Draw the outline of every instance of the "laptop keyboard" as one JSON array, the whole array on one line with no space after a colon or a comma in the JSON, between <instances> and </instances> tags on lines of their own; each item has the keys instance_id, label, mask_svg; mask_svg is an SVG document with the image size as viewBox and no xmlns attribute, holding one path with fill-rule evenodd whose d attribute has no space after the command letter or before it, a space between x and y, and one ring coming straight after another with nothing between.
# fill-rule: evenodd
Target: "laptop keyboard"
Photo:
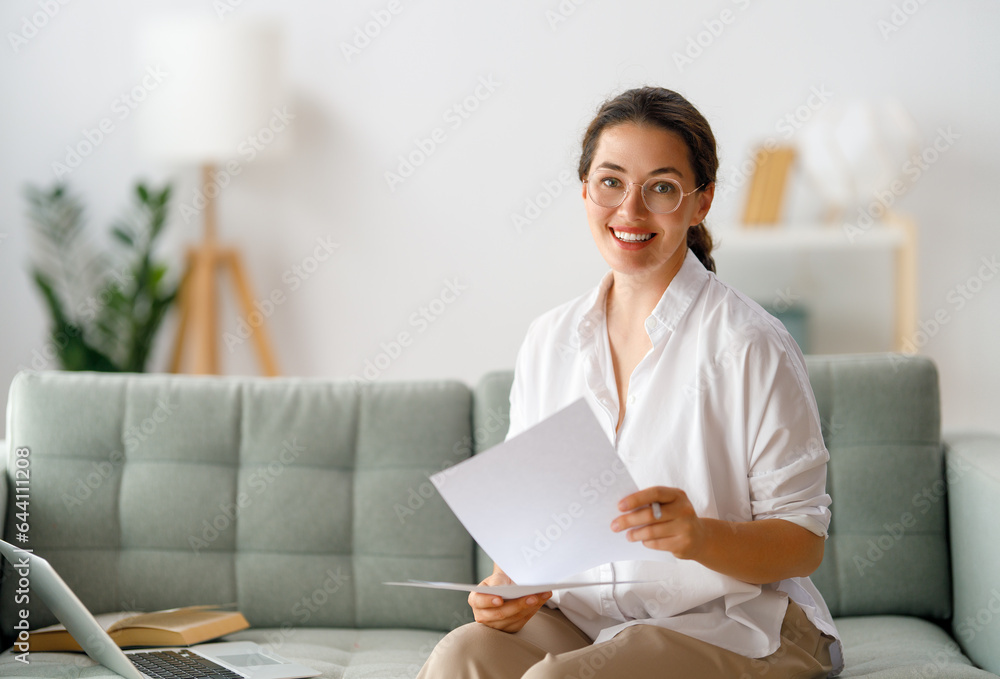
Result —
<instances>
[{"instance_id":1,"label":"laptop keyboard","mask_svg":"<svg viewBox=\"0 0 1000 679\"><path fill-rule=\"evenodd\" d=\"M242 675L189 651L153 651L127 654L127 656L142 673L156 679L241 679Z\"/></svg>"}]
</instances>

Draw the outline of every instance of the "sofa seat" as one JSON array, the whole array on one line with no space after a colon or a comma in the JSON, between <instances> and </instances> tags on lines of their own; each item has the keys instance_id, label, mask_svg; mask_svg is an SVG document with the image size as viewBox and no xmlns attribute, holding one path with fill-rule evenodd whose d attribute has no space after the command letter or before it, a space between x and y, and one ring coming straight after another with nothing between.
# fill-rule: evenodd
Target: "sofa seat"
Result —
<instances>
[{"instance_id":1,"label":"sofa seat","mask_svg":"<svg viewBox=\"0 0 1000 679\"><path fill-rule=\"evenodd\" d=\"M429 653L445 633L440 632L400 629L350 629L286 628L247 630L227 636L226 640L255 642L284 656L321 671L323 679L394 679L400 677L415 677ZM951 679L987 679L995 676L973 666L951 638L940 627L922 620L906 616L843 617L836 621L849 655L842 678L887 679L922 679L932 677L947 677ZM0 677L78 677L82 679L119 679L116 675L94 663L83 654L72 654L73 670L66 673L67 654L32 653L30 666L17 663L8 651L0 656Z\"/></svg>"},{"instance_id":2,"label":"sofa seat","mask_svg":"<svg viewBox=\"0 0 1000 679\"><path fill-rule=\"evenodd\" d=\"M323 679L396 679L400 677L415 677L428 655L445 633L441 632L404 629L273 628L247 630L224 637L226 641L253 641L285 657L321 671ZM50 677L89 679L121 679L118 675L95 663L82 653L30 653L30 665L17 662L9 649L0 655L0 675L6 679Z\"/></svg>"},{"instance_id":3,"label":"sofa seat","mask_svg":"<svg viewBox=\"0 0 1000 679\"><path fill-rule=\"evenodd\" d=\"M846 667L840 677L847 678L863 677L867 679L921 679L935 677L947 677L951 679L983 679L996 677L991 673L975 668L951 637L937 625L918 618L907 616L838 617L835 621L842 636L846 655Z\"/></svg>"},{"instance_id":4,"label":"sofa seat","mask_svg":"<svg viewBox=\"0 0 1000 679\"><path fill-rule=\"evenodd\" d=\"M247 630L228 636L226 640L253 641L284 656L321 671L323 679L394 679L400 677L415 677L434 647L446 633L442 632L402 629L326 629L292 628L293 629Z\"/></svg>"}]
</instances>

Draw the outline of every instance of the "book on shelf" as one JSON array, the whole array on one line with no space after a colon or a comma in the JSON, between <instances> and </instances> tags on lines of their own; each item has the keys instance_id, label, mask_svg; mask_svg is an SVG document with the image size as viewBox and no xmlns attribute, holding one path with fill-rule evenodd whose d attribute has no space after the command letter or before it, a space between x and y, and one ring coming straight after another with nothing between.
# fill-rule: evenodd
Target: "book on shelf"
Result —
<instances>
[{"instance_id":1,"label":"book on shelf","mask_svg":"<svg viewBox=\"0 0 1000 679\"><path fill-rule=\"evenodd\" d=\"M147 613L121 612L101 614L94 616L120 648L189 646L211 640L249 627L249 623L239 611L226 609L218 606L207 605L185 607ZM81 647L61 624L29 631L29 651L82 651Z\"/></svg>"}]
</instances>

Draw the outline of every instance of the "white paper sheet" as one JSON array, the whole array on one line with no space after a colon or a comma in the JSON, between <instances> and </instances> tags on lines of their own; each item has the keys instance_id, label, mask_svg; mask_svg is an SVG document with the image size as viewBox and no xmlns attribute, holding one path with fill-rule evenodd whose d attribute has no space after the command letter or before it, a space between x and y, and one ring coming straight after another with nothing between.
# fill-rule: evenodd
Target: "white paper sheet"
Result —
<instances>
[{"instance_id":1,"label":"white paper sheet","mask_svg":"<svg viewBox=\"0 0 1000 679\"><path fill-rule=\"evenodd\" d=\"M637 583L646 581L634 580L609 582L569 582L528 585L475 585L458 583L415 580L404 582L386 582L382 584L419 587L434 589L456 590L498 595L506 599L510 599L548 591L609 584L622 584Z\"/></svg>"},{"instance_id":2,"label":"white paper sheet","mask_svg":"<svg viewBox=\"0 0 1000 679\"><path fill-rule=\"evenodd\" d=\"M523 585L565 582L574 575L604 563L626 560L666 561L674 558L669 552L647 548L640 542L628 542L625 532L612 532L610 522L622 513L616 503L639 489L597 421L587 402L582 398L552 416L511 439L431 477L432 482L474 539L514 582Z\"/></svg>"}]
</instances>

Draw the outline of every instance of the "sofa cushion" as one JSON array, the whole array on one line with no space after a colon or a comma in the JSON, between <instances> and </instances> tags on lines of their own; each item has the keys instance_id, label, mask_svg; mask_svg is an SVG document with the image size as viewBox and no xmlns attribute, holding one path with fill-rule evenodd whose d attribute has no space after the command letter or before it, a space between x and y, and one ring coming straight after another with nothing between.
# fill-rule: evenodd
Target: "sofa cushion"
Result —
<instances>
[{"instance_id":1,"label":"sofa cushion","mask_svg":"<svg viewBox=\"0 0 1000 679\"><path fill-rule=\"evenodd\" d=\"M11 387L8 435L11 445L31 449L30 547L49 560L94 613L124 609L153 610L189 604L236 602L253 626L400 627L441 630L472 619L463 593L387 587L382 581L412 578L469 581L473 578L473 542L430 483L427 476L470 455L472 394L467 386L450 380L356 385L345 381L46 372L18 374ZM0 622L8 636L17 614L13 588L0 586ZM55 622L33 596L30 609L32 626ZM14 511L8 507L5 535L13 535Z\"/></svg>"},{"instance_id":2,"label":"sofa cushion","mask_svg":"<svg viewBox=\"0 0 1000 679\"><path fill-rule=\"evenodd\" d=\"M356 629L274 628L248 630L227 636L227 640L254 641L288 658L321 671L323 679L413 679L444 632L390 629L382 630ZM920 677L934 677L938 679L983 679L994 676L972 667L951 639L937 626L917 619L897 616L842 618L838 622L847 649L847 667L841 676L846 678L887 679L912 679ZM73 676L84 678L117 679L117 675L95 664L82 654L32 653L30 666L17 663L8 651L0 656L0 676L15 678L66 676L65 663L72 662L75 666ZM762 666L761 676L767 677L766 667Z\"/></svg>"},{"instance_id":3,"label":"sofa cushion","mask_svg":"<svg viewBox=\"0 0 1000 679\"><path fill-rule=\"evenodd\" d=\"M934 364L927 358L880 354L805 357L830 455L827 488L833 500L830 534L823 563L812 577L834 616L856 615L903 614L943 619L951 615L944 465L939 425L940 419L937 374ZM476 410L507 410L513 371L499 371L483 376L475 391ZM477 552L477 575L482 578L493 570L490 559L480 548ZM502 439L502 435L495 434L476 447L477 452Z\"/></svg>"},{"instance_id":4,"label":"sofa cushion","mask_svg":"<svg viewBox=\"0 0 1000 679\"><path fill-rule=\"evenodd\" d=\"M412 679L444 633L418 630L392 629L360 629L276 628L249 630L228 636L226 640L255 642L289 659L322 671L322 679ZM9 651L0 655L0 675L8 679L39 677L78 677L82 679L120 679L119 675L95 663L83 654L31 653L29 665L17 662Z\"/></svg>"},{"instance_id":5,"label":"sofa cushion","mask_svg":"<svg viewBox=\"0 0 1000 679\"><path fill-rule=\"evenodd\" d=\"M830 455L827 489L833 500L830 535L823 564L812 576L834 616L901 614L941 619L951 616L950 574L946 517L946 480L940 430L938 380L935 365L923 356L881 355L808 356L806 361Z\"/></svg>"},{"instance_id":6,"label":"sofa cushion","mask_svg":"<svg viewBox=\"0 0 1000 679\"><path fill-rule=\"evenodd\" d=\"M840 618L835 621L845 646L846 668L840 677L848 678L861 677L868 679L911 679L927 677L955 679L985 679L994 675L974 667L962 653L955 641L936 624L910 617L890 616Z\"/></svg>"}]
</instances>

